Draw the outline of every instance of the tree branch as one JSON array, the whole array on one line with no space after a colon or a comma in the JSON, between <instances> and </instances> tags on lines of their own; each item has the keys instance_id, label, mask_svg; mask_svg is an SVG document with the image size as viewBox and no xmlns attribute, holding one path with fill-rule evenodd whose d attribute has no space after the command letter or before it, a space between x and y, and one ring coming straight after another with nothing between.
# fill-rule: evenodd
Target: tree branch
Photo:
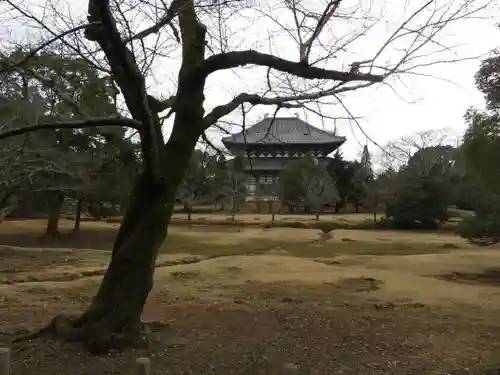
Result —
<instances>
[{"instance_id":1,"label":"tree branch","mask_svg":"<svg viewBox=\"0 0 500 375\"><path fill-rule=\"evenodd\" d=\"M88 15L89 23L99 22L101 24L89 26L86 30L85 35L88 40L98 42L104 53L111 67L113 77L120 88L132 117L144 125L140 132L145 168L145 172L158 179L162 175L159 158L160 148L164 146L160 124L155 119L149 107L149 103L144 76L140 72L134 57L122 39L109 5L109 0L89 0Z\"/></svg>"},{"instance_id":2,"label":"tree branch","mask_svg":"<svg viewBox=\"0 0 500 375\"><path fill-rule=\"evenodd\" d=\"M300 61L304 63L308 63L312 47L315 40L317 39L328 22L333 16L337 10L342 0L333 0L335 1L330 1L320 18L317 25L312 34L311 37L304 42L300 46Z\"/></svg>"},{"instance_id":3,"label":"tree branch","mask_svg":"<svg viewBox=\"0 0 500 375\"><path fill-rule=\"evenodd\" d=\"M303 78L308 79L329 79L346 82L355 81L382 82L385 77L384 75L379 75L356 73L344 72L333 70L329 70L311 66L304 63L294 62L271 55L252 50L237 51L213 55L205 60L194 73L205 77L217 71L234 68L247 65L252 65L265 66Z\"/></svg>"},{"instance_id":4,"label":"tree branch","mask_svg":"<svg viewBox=\"0 0 500 375\"><path fill-rule=\"evenodd\" d=\"M297 107L297 105L286 103L286 100L280 100L276 98L265 98L255 94L242 93L238 95L232 100L226 104L217 106L203 118L204 127L205 129L209 127L215 123L218 119L234 111L241 105L246 102L255 105L261 104L274 105L279 105L285 108L293 108Z\"/></svg>"},{"instance_id":5,"label":"tree branch","mask_svg":"<svg viewBox=\"0 0 500 375\"><path fill-rule=\"evenodd\" d=\"M37 124L10 130L4 132L0 132L0 140L19 135L40 130L55 129L69 129L86 128L102 126L118 126L131 128L139 130L142 128L143 124L140 122L133 119L118 117L115 118L111 117L102 118L97 117L85 120L61 121Z\"/></svg>"},{"instance_id":6,"label":"tree branch","mask_svg":"<svg viewBox=\"0 0 500 375\"><path fill-rule=\"evenodd\" d=\"M70 34L83 29L87 28L90 24L86 24L77 26L55 36L29 52L24 58L17 62L12 63L9 65L0 68L0 74L5 72L10 71L22 65L37 54L40 51L51 44L61 39Z\"/></svg>"},{"instance_id":7,"label":"tree branch","mask_svg":"<svg viewBox=\"0 0 500 375\"><path fill-rule=\"evenodd\" d=\"M152 112L157 114L169 108L172 108L175 102L176 98L175 96L172 96L164 100L161 100L157 99L151 95L147 95L149 108Z\"/></svg>"},{"instance_id":8,"label":"tree branch","mask_svg":"<svg viewBox=\"0 0 500 375\"><path fill-rule=\"evenodd\" d=\"M290 102L310 101L319 99L323 97L334 95L348 91L353 91L357 89L367 87L373 84L373 82L366 82L361 84L341 87L340 85L336 85L330 89L318 91L308 94L299 94L299 95L268 98L255 94L242 93L238 95L232 100L226 104L217 106L205 116L203 120L205 129L212 125L221 118L227 115L246 102L255 105L276 105L282 108L302 108L304 103L292 103Z\"/></svg>"},{"instance_id":9,"label":"tree branch","mask_svg":"<svg viewBox=\"0 0 500 375\"><path fill-rule=\"evenodd\" d=\"M174 0L163 17L155 24L124 40L127 43L134 40L146 38L148 36L152 34L157 33L165 26L169 25L181 9L184 4L184 0Z\"/></svg>"}]
</instances>

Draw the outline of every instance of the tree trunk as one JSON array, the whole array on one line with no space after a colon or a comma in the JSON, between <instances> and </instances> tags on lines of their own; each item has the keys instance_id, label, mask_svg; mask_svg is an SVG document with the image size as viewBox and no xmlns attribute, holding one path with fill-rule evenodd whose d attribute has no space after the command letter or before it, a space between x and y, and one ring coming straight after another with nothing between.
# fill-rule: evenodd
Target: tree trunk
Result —
<instances>
[{"instance_id":1,"label":"tree trunk","mask_svg":"<svg viewBox=\"0 0 500 375\"><path fill-rule=\"evenodd\" d=\"M232 197L231 208L231 219L234 223L236 214L237 206L237 197L238 191L236 190L237 186L235 182L235 185L233 185Z\"/></svg>"},{"instance_id":2,"label":"tree trunk","mask_svg":"<svg viewBox=\"0 0 500 375\"><path fill-rule=\"evenodd\" d=\"M63 206L64 200L64 193L59 191L49 193L48 204L49 202L49 211L46 229L44 237L51 239L55 239L59 236L58 228L61 212Z\"/></svg>"},{"instance_id":3,"label":"tree trunk","mask_svg":"<svg viewBox=\"0 0 500 375\"><path fill-rule=\"evenodd\" d=\"M271 223L274 223L275 219L275 218L274 201L270 200L269 203L269 211L271 214Z\"/></svg>"},{"instance_id":4,"label":"tree trunk","mask_svg":"<svg viewBox=\"0 0 500 375\"><path fill-rule=\"evenodd\" d=\"M120 88L132 117L144 124L141 132L141 146L144 165L144 171L139 177L132 191L129 203L114 244L110 263L98 291L88 309L76 320L55 317L48 328L61 334L68 340L83 341L91 352L100 353L129 346L137 346L143 342L141 316L145 303L153 285L153 278L158 251L167 236L167 230L173 211L177 190L183 178L198 139L208 125L204 120L204 89L206 76L202 74L194 75L192 70L204 61L206 28L198 22L192 1L183 1L182 10L178 12L179 26L182 42L182 61L175 98L175 117L171 135L165 146L161 137L161 127L157 112L148 107L144 79L133 59L132 54L120 40L119 32L105 14L109 9L106 2L90 2L88 21L101 24L96 28L90 27L85 30L87 39L98 42L110 63L113 77ZM161 174L158 170L158 160L161 167ZM152 114L155 118L152 124Z\"/></svg>"},{"instance_id":5,"label":"tree trunk","mask_svg":"<svg viewBox=\"0 0 500 375\"><path fill-rule=\"evenodd\" d=\"M163 184L151 183L146 176L142 175L135 186L131 195L131 200L115 242L111 260L99 290L87 311L72 324L74 329L67 338L85 341L90 351L97 353L105 352L113 348L139 345L142 339L140 318L148 295L153 285L153 277L158 250L166 237L168 224L173 210L174 194L168 194L168 188Z\"/></svg>"},{"instance_id":6,"label":"tree trunk","mask_svg":"<svg viewBox=\"0 0 500 375\"><path fill-rule=\"evenodd\" d=\"M128 205L114 244L110 262L99 289L88 309L77 319L56 317L47 328L53 330L69 341L83 341L91 353L105 353L112 349L119 349L130 346L140 346L146 342L141 321L142 311L153 285L153 279L158 251L167 236L167 231L173 211L177 189L181 182L198 138L196 134L185 134L183 130L174 130L163 152L162 162L165 169L163 178L159 181L145 172L140 175L132 191Z\"/></svg>"},{"instance_id":7,"label":"tree trunk","mask_svg":"<svg viewBox=\"0 0 500 375\"><path fill-rule=\"evenodd\" d=\"M236 206L234 200L235 199L233 196L233 201L231 209L231 221L235 222L236 210Z\"/></svg>"},{"instance_id":8,"label":"tree trunk","mask_svg":"<svg viewBox=\"0 0 500 375\"><path fill-rule=\"evenodd\" d=\"M188 220L191 221L192 217L192 205L190 203L184 202L183 205L188 217Z\"/></svg>"},{"instance_id":9,"label":"tree trunk","mask_svg":"<svg viewBox=\"0 0 500 375\"><path fill-rule=\"evenodd\" d=\"M79 198L77 201L75 219L73 231L75 231L75 232L80 230L81 218L81 214L83 202L83 198Z\"/></svg>"}]
</instances>

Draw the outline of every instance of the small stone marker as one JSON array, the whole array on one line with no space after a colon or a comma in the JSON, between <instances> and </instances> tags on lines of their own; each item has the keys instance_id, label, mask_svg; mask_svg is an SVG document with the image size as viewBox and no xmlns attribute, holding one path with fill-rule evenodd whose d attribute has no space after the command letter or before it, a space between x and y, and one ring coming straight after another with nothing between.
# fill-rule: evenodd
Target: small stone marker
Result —
<instances>
[{"instance_id":1,"label":"small stone marker","mask_svg":"<svg viewBox=\"0 0 500 375\"><path fill-rule=\"evenodd\" d=\"M10 375L10 349L8 348L0 348L0 375Z\"/></svg>"},{"instance_id":2,"label":"small stone marker","mask_svg":"<svg viewBox=\"0 0 500 375\"><path fill-rule=\"evenodd\" d=\"M145 357L141 357L136 360L136 375L150 375L150 359ZM0 373L0 375L5 375L1 373Z\"/></svg>"}]
</instances>

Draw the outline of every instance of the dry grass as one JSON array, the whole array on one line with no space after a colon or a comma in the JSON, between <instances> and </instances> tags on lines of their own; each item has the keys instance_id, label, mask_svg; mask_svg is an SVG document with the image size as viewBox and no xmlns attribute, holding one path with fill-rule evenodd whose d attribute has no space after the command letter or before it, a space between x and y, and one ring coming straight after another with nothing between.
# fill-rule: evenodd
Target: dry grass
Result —
<instances>
[{"instance_id":1,"label":"dry grass","mask_svg":"<svg viewBox=\"0 0 500 375\"><path fill-rule=\"evenodd\" d=\"M341 213L337 214L325 214L320 216L320 221L331 221L343 223L356 223L363 222L367 220L372 220L374 214L358 213ZM269 222L271 219L271 214L238 213L235 219L240 222L249 223ZM204 219L210 222L217 221L231 221L231 216L224 213L197 213L192 215L192 220L202 220ZM282 215L275 215L275 220L278 222L282 221L287 222L314 222L316 217L313 215L303 215L286 214ZM187 219L187 214L179 213L175 213L172 219Z\"/></svg>"},{"instance_id":2,"label":"dry grass","mask_svg":"<svg viewBox=\"0 0 500 375\"><path fill-rule=\"evenodd\" d=\"M305 374L320 373L479 374L484 366L495 365L500 344L500 326L496 320L500 309L500 286L486 277L488 268L500 268L500 253L496 247L479 249L450 234L379 231L335 230L330 238L322 239L318 230L279 228L268 229L197 226L172 228L158 260L155 286L145 310L146 319L169 323L168 333L161 329L153 334L153 351L141 353L151 356L159 373L226 374L279 374L283 369L297 367ZM39 324L58 312L77 312L87 304L98 286L110 253L88 248L109 249L117 226L104 223L85 223L80 234L62 236L60 242L28 250L12 246L35 246L43 228L38 221L0 224L0 243L11 245L0 248L1 265L0 270L0 303L3 331L11 331L23 326ZM139 352L94 360L68 344L41 345L14 355L14 374L72 373L77 366L80 374L120 373ZM467 279L443 277L454 273Z\"/></svg>"}]
</instances>

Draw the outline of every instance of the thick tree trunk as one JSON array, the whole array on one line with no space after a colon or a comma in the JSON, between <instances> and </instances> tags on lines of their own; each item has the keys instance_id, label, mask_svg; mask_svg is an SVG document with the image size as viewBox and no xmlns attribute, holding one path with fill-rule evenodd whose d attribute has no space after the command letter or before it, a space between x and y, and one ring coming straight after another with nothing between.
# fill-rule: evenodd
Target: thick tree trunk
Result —
<instances>
[{"instance_id":1,"label":"thick tree trunk","mask_svg":"<svg viewBox=\"0 0 500 375\"><path fill-rule=\"evenodd\" d=\"M129 346L140 346L147 341L141 321L142 311L153 285L153 278L158 251L167 236L167 229L173 212L176 193L185 171L197 140L196 134L184 134L183 130L174 130L163 154L162 160L165 169L164 173L165 177L159 181L148 174L140 174L131 194L130 200L115 241L109 266L98 291L88 309L78 318L55 317L46 330L54 331L68 340L83 342L92 353L104 353L112 349L119 349Z\"/></svg>"},{"instance_id":2,"label":"thick tree trunk","mask_svg":"<svg viewBox=\"0 0 500 375\"><path fill-rule=\"evenodd\" d=\"M80 230L81 219L81 215L83 202L83 198L79 198L77 201L76 209L74 226L73 231L75 232Z\"/></svg>"},{"instance_id":3,"label":"thick tree trunk","mask_svg":"<svg viewBox=\"0 0 500 375\"><path fill-rule=\"evenodd\" d=\"M143 342L141 318L143 308L153 285L153 278L158 250L166 238L168 225L172 216L177 189L182 180L198 138L209 124L204 122L204 89L206 76L202 74L193 75L193 69L204 60L206 28L198 22L192 1L182 2L182 11L178 12L182 42L183 56L175 99L175 118L172 132L165 147L160 136L161 128L157 115L146 101L145 81L126 46L109 16L109 5L105 2L91 1L89 5L89 22L100 23L99 27L90 27L85 31L87 39L99 42L111 66L114 79L120 87L133 118L143 123L141 138L144 169L132 191L129 204L116 238L109 266L97 293L88 309L77 320L56 317L45 330L54 330L69 340L83 341L91 352L102 353L112 349L138 345ZM161 173L159 173L157 164L161 164ZM152 124L152 114L155 118Z\"/></svg>"},{"instance_id":4,"label":"thick tree trunk","mask_svg":"<svg viewBox=\"0 0 500 375\"><path fill-rule=\"evenodd\" d=\"M49 207L49 211L46 229L45 232L45 237L51 239L57 238L59 234L58 230L58 226L63 205L64 201L64 193L57 191L59 192L51 192L48 199Z\"/></svg>"},{"instance_id":5,"label":"thick tree trunk","mask_svg":"<svg viewBox=\"0 0 500 375\"><path fill-rule=\"evenodd\" d=\"M99 290L88 310L73 324L75 339L84 340L91 351L96 353L105 352L112 348L119 348L123 346L138 346L141 342L141 319L142 310L153 284L153 277L158 249L164 241L167 233L167 228L173 209L174 194L169 194L170 189L164 184L151 183L144 174L139 179L132 193L130 206L125 215L121 229L117 236L110 264L102 282Z\"/></svg>"}]
</instances>

